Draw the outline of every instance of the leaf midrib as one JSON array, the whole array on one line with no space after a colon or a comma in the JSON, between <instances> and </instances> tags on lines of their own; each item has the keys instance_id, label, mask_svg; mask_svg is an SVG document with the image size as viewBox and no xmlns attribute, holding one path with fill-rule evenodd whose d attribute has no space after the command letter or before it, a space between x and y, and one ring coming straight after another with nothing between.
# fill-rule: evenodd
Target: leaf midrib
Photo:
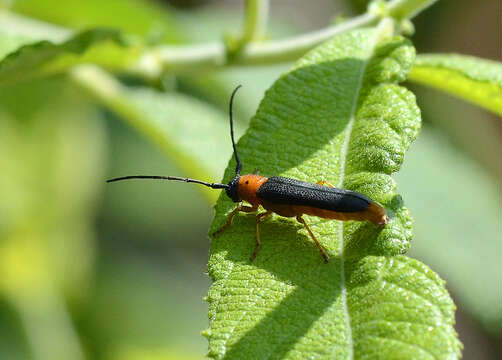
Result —
<instances>
[{"instance_id":1,"label":"leaf midrib","mask_svg":"<svg viewBox=\"0 0 502 360\"><path fill-rule=\"evenodd\" d=\"M362 65L358 80L357 90L356 90L351 111L351 116L347 125L345 138L342 146L340 158L341 158L341 162L339 179L337 187L342 189L345 177L345 168L347 160L347 156L354 123L356 117L357 107L363 82L365 72L368 64L373 55L376 44L379 37L375 33L369 53ZM347 335L348 357L350 359L354 359L354 348L352 335L351 318L347 303L347 289L345 283L344 238L344 222L340 220L338 230L339 257L340 261L340 280L342 307L346 324Z\"/></svg>"}]
</instances>

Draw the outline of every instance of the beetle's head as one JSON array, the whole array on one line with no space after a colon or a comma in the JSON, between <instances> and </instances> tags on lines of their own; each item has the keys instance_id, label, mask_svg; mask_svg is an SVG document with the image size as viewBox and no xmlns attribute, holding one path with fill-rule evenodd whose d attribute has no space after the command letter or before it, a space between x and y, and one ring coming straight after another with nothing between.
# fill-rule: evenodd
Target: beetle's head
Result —
<instances>
[{"instance_id":1,"label":"beetle's head","mask_svg":"<svg viewBox=\"0 0 502 360\"><path fill-rule=\"evenodd\" d=\"M240 175L236 175L228 184L228 186L225 190L228 197L232 199L232 201L236 202L240 202L241 200L238 193L238 187L239 183Z\"/></svg>"}]
</instances>

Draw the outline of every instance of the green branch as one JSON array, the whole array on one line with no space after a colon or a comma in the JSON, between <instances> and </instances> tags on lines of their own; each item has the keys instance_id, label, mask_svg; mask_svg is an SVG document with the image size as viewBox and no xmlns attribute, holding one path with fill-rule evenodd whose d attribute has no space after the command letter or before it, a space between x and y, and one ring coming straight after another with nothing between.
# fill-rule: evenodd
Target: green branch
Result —
<instances>
[{"instance_id":1,"label":"green branch","mask_svg":"<svg viewBox=\"0 0 502 360\"><path fill-rule=\"evenodd\" d=\"M339 34L358 28L374 25L381 19L385 17L390 17L397 21L404 21L414 16L438 0L393 0L389 2L374 3L366 13L350 19L343 23L316 31L289 38L265 42L256 41L263 36L268 15L268 0L248 0L246 6L246 13L243 32L236 48L222 41L202 44L177 46L165 45L145 50L133 64L129 64L121 71L130 72L150 79L159 77L164 72L198 71L230 65L252 65L271 64L296 60L308 51L325 41ZM0 12L0 29L11 32L24 31L25 35L37 38L39 34L43 34L42 38L59 42L71 36L72 32L67 29L44 22L28 18L8 12Z\"/></svg>"},{"instance_id":2,"label":"green branch","mask_svg":"<svg viewBox=\"0 0 502 360\"><path fill-rule=\"evenodd\" d=\"M438 0L394 0L385 4L385 13L369 12L355 17L341 24L290 38L260 43L251 42L244 47L237 56L228 57L226 46L221 42L217 42L200 45L176 46L161 46L156 48L149 54L159 61L164 70L169 71L192 70L196 68L218 67L230 64L243 65L252 65L269 64L290 61L294 61L311 49L334 36L356 28L373 25L379 21L381 17L388 15L398 20L409 19Z\"/></svg>"},{"instance_id":3,"label":"green branch","mask_svg":"<svg viewBox=\"0 0 502 360\"><path fill-rule=\"evenodd\" d=\"M242 37L242 42L249 43L255 41L263 39L266 32L266 28L267 24L269 7L269 0L246 0L246 7L245 20L244 27Z\"/></svg>"}]
</instances>

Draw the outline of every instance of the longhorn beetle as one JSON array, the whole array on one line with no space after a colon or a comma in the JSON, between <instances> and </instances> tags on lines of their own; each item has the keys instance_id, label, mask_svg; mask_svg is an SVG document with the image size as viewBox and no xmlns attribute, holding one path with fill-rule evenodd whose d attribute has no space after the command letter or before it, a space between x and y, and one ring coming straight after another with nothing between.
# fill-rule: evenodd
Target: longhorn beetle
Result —
<instances>
[{"instance_id":1,"label":"longhorn beetle","mask_svg":"<svg viewBox=\"0 0 502 360\"><path fill-rule=\"evenodd\" d=\"M369 221L376 225L385 225L388 221L385 209L363 194L348 190L335 188L332 184L325 181L320 181L316 184L278 176L274 176L269 178L255 174L241 175L242 165L237 150L234 138L233 119L233 102L235 94L241 85L235 88L230 97L229 112L231 137L234 155L237 163L234 177L228 184L218 183L210 183L194 179L171 176L147 176L143 175L118 177L106 181L112 182L130 179L150 179L173 180L199 184L215 189L225 189L227 195L230 199L239 204L229 215L225 224L212 235L216 236L231 226L234 216L239 212L256 212L260 204L266 211L256 215L255 236L255 248L250 260L254 261L260 248L259 224L273 213L286 217L294 217L304 226L326 262L330 258L301 215L305 214L327 219ZM241 204L243 200L250 204L251 206Z\"/></svg>"}]
</instances>

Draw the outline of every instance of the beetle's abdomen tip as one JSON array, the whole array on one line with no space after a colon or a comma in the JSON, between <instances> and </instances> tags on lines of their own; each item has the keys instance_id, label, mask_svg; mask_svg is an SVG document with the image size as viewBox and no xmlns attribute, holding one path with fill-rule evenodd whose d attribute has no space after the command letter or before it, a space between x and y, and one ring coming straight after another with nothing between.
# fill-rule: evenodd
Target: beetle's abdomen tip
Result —
<instances>
[{"instance_id":1,"label":"beetle's abdomen tip","mask_svg":"<svg viewBox=\"0 0 502 360\"><path fill-rule=\"evenodd\" d=\"M367 219L374 224L379 226L383 226L387 224L389 220L389 218L384 208L376 203L375 202L371 202L366 211L367 211Z\"/></svg>"}]
</instances>

